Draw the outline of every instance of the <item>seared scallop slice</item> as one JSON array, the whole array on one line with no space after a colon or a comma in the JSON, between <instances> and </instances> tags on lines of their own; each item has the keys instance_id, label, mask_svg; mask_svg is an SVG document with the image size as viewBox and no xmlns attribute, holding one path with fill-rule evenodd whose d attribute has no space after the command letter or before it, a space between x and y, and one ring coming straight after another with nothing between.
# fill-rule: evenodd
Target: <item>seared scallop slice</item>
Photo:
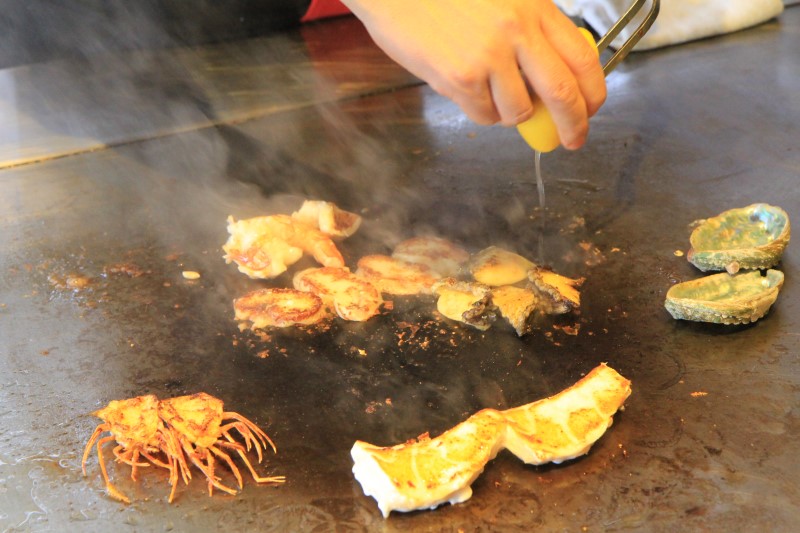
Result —
<instances>
[{"instance_id":1,"label":"seared scallop slice","mask_svg":"<svg viewBox=\"0 0 800 533\"><path fill-rule=\"evenodd\" d=\"M308 325L313 324L325 318L327 314L321 298L312 293L288 288L265 288L256 290L234 300L235 318L242 322L242 329L246 328L249 322L250 329L263 329L269 327L286 327L296 325Z\"/></svg>"},{"instance_id":2,"label":"seared scallop slice","mask_svg":"<svg viewBox=\"0 0 800 533\"><path fill-rule=\"evenodd\" d=\"M530 319L536 310L539 299L537 295L533 290L509 285L498 287L492 289L492 302L500 312L503 317L513 326L519 337L523 335L528 331L530 325Z\"/></svg>"},{"instance_id":3,"label":"seared scallop slice","mask_svg":"<svg viewBox=\"0 0 800 533\"><path fill-rule=\"evenodd\" d=\"M513 285L526 279L528 271L536 265L532 262L518 254L495 246L491 246L479 252L471 259L469 269L476 281L491 286Z\"/></svg>"},{"instance_id":4,"label":"seared scallop slice","mask_svg":"<svg viewBox=\"0 0 800 533\"><path fill-rule=\"evenodd\" d=\"M363 257L358 261L356 274L370 281L383 293L399 295L430 294L434 283L439 279L436 273L432 272L430 268L424 265L416 264L385 255L369 255Z\"/></svg>"},{"instance_id":5,"label":"seared scallop slice","mask_svg":"<svg viewBox=\"0 0 800 533\"><path fill-rule=\"evenodd\" d=\"M492 308L491 292L489 287L478 283L459 281L453 278L445 278L434 284L434 293L438 296L437 309L441 314L450 319L465 323L480 330L487 330L495 318Z\"/></svg>"},{"instance_id":6,"label":"seared scallop slice","mask_svg":"<svg viewBox=\"0 0 800 533\"><path fill-rule=\"evenodd\" d=\"M630 381L605 364L601 364L572 386L551 397L502 412L508 422L504 445L512 453L527 464L539 465L549 462L559 463L586 454L592 446L612 424L614 415L631 393Z\"/></svg>"},{"instance_id":7,"label":"seared scallop slice","mask_svg":"<svg viewBox=\"0 0 800 533\"><path fill-rule=\"evenodd\" d=\"M462 266L469 258L469 254L466 250L446 239L432 236L421 236L408 239L398 244L394 249L392 256L410 263L426 265L434 272L442 277L449 276L454 276L458 274Z\"/></svg>"},{"instance_id":8,"label":"seared scallop slice","mask_svg":"<svg viewBox=\"0 0 800 533\"><path fill-rule=\"evenodd\" d=\"M354 462L353 471L365 494L375 499L384 517L392 511L406 512L421 509L431 509L448 502L454 504L465 501L472 496L471 484L482 472L487 462L494 458L500 449L505 422L496 410L485 409L437 437L431 439L427 434L405 443L389 447L381 447L357 440L350 451Z\"/></svg>"},{"instance_id":9,"label":"seared scallop slice","mask_svg":"<svg viewBox=\"0 0 800 533\"><path fill-rule=\"evenodd\" d=\"M365 321L378 313L383 302L380 293L372 283L351 273L347 268L327 267L307 269L297 273L293 279L293 284L296 289L312 292L320 297L326 306L335 311L337 315L346 320L357 321Z\"/></svg>"},{"instance_id":10,"label":"seared scallop slice","mask_svg":"<svg viewBox=\"0 0 800 533\"><path fill-rule=\"evenodd\" d=\"M348 237L355 233L360 226L362 219L359 215L338 208L335 204L326 201L306 200L298 211L292 212L292 218L306 224L316 228L328 235L341 238Z\"/></svg>"}]
</instances>

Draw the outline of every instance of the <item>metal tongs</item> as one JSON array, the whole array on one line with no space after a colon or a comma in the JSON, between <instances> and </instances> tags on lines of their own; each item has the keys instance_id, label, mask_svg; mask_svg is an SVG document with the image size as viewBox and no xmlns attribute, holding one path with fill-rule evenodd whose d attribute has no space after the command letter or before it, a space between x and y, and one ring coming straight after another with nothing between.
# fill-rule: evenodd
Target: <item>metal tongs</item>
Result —
<instances>
[{"instance_id":1,"label":"metal tongs","mask_svg":"<svg viewBox=\"0 0 800 533\"><path fill-rule=\"evenodd\" d=\"M613 55L603 66L605 77L625 58L632 49L647 32L654 22L659 12L660 6L660 0L652 0L652 5L649 11L634 33L619 47ZM639 12L647 0L635 0L634 2L621 18L614 24L600 40L597 44L598 53L602 54L607 49L611 43Z\"/></svg>"},{"instance_id":2,"label":"metal tongs","mask_svg":"<svg viewBox=\"0 0 800 533\"><path fill-rule=\"evenodd\" d=\"M533 117L517 125L519 133L531 148L538 152L549 152L560 146L560 140L555 125L549 112L542 104L535 108ZM650 0L652 4L650 10L634 32L614 53L603 66L604 75L607 76L627 55L652 26L658 14L660 7L660 0ZM635 0L624 14L607 32L596 44L598 54L602 54L610 45L619 34L639 12L648 0ZM593 38L589 32L583 28L579 28L587 39L594 43Z\"/></svg>"}]
</instances>

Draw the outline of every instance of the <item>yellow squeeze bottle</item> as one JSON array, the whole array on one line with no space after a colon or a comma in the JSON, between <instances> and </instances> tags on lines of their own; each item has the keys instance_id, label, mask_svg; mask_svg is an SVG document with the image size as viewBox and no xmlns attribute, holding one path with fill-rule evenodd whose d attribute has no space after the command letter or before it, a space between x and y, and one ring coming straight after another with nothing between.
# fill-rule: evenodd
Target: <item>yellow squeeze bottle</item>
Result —
<instances>
[{"instance_id":1,"label":"yellow squeeze bottle","mask_svg":"<svg viewBox=\"0 0 800 533\"><path fill-rule=\"evenodd\" d=\"M539 101L534 103L535 107L534 114L530 119L517 125L518 132L527 143L533 150L545 153L552 151L560 145L560 139L555 125L548 109ZM591 33L584 28L578 28L582 35L595 47L595 42Z\"/></svg>"}]
</instances>

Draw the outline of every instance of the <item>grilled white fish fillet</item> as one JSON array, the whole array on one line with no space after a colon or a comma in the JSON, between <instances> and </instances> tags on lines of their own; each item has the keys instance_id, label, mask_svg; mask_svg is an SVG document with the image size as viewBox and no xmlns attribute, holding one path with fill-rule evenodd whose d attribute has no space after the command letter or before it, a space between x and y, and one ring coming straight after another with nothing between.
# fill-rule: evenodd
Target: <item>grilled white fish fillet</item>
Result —
<instances>
[{"instance_id":1,"label":"grilled white fish fillet","mask_svg":"<svg viewBox=\"0 0 800 533\"><path fill-rule=\"evenodd\" d=\"M374 497L385 518L392 511L411 511L421 509L431 509L448 502L453 504L465 501L472 496L471 484L480 474L488 461L494 458L500 449L505 421L496 410L486 409L477 413L465 421L437 437L432 439L427 436L391 447L380 447L357 440L350 452L354 462L353 473L361 485L365 495Z\"/></svg>"},{"instance_id":2,"label":"grilled white fish fillet","mask_svg":"<svg viewBox=\"0 0 800 533\"><path fill-rule=\"evenodd\" d=\"M631 392L630 381L602 363L574 385L549 398L504 411L485 409L434 439L425 438L389 447L380 447L357 440L350 452L354 461L353 472L367 496L374 497L385 518L392 511L409 511L434 508L446 502L459 503L467 500L472 494L470 485L503 447L527 463L560 462L585 454L612 423L612 416L623 404Z\"/></svg>"},{"instance_id":3,"label":"grilled white fish fillet","mask_svg":"<svg viewBox=\"0 0 800 533\"><path fill-rule=\"evenodd\" d=\"M612 424L614 415L631 393L630 381L605 364L601 364L572 386L551 397L504 411L503 415L507 421L504 447L527 464L559 463L584 455Z\"/></svg>"}]
</instances>

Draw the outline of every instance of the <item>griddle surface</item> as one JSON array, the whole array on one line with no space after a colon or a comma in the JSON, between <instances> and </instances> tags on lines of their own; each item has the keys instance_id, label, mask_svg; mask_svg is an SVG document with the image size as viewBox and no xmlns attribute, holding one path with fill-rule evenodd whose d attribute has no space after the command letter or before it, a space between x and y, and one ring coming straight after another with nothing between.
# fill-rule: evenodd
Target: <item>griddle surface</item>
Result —
<instances>
[{"instance_id":1,"label":"griddle surface","mask_svg":"<svg viewBox=\"0 0 800 533\"><path fill-rule=\"evenodd\" d=\"M790 530L799 520L798 344L800 291L792 278L798 247L790 243L780 267L787 283L769 315L752 326L726 327L673 321L662 305L671 284L703 275L674 251L686 251L692 221L755 202L773 203L799 216L800 69L800 11L790 8L780 20L729 36L630 57L609 79L609 101L594 120L588 146L576 153L558 151L542 158L548 199L543 228L533 176L533 155L511 129L475 127L451 104L422 85L332 102L309 101L234 125L228 123L145 139L115 139L118 146L0 170L0 528L15 530L193 530L325 531L558 530ZM557 320L521 339L501 322L484 334L436 316L432 299L396 298L394 310L361 325L337 321L322 331L287 330L260 337L236 329L231 299L266 283L248 279L222 260L226 217L292 211L305 197L331 200L364 214L363 230L340 245L350 266L361 254L386 252L396 239L429 230L476 250L491 244L510 247L565 274L586 277L581 315ZM571 384L602 361L633 380L633 394L611 428L586 457L557 466L530 467L502 452L473 484L474 496L465 504L383 518L352 476L349 448L357 438L385 446L449 428L482 407L507 408L546 397ZM260 471L288 476L284 487L262 487L247 479L239 496L207 495L199 474L169 505L166 473L143 468L135 484L123 464L109 468L116 485L133 498L129 506L113 501L105 493L95 456L89 462L87 479L79 472L83 446L98 421L89 414L109 401L149 393L167 397L200 391L212 394L265 429L279 448ZM81 273L94 281L77 293L55 287L48 278ZM108 274L107 267L122 263L139 266L143 275ZM196 282L181 278L183 269L202 273ZM557 326L579 324L577 336Z\"/></svg>"}]
</instances>

